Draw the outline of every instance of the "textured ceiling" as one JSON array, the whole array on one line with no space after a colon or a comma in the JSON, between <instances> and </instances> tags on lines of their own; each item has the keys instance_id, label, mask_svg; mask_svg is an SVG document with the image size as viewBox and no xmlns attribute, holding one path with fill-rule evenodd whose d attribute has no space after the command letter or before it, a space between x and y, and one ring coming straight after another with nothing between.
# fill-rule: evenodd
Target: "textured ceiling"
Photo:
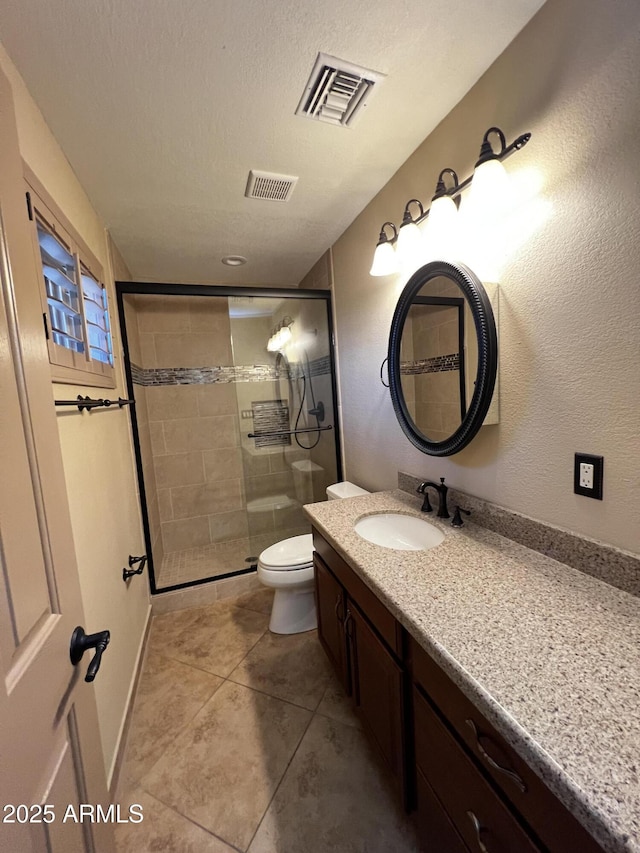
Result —
<instances>
[{"instance_id":1,"label":"textured ceiling","mask_svg":"<svg viewBox=\"0 0 640 853\"><path fill-rule=\"evenodd\" d=\"M350 0L145 0L2 0L0 39L17 67L93 203L110 230L134 277L141 280L295 285L428 134L469 89L542 4L543 0ZM355 127L346 129L298 117L294 114L316 56L321 51L388 75ZM250 168L300 176L300 180L288 204L243 198ZM224 254L244 254L250 262L234 270L219 263Z\"/></svg>"}]
</instances>

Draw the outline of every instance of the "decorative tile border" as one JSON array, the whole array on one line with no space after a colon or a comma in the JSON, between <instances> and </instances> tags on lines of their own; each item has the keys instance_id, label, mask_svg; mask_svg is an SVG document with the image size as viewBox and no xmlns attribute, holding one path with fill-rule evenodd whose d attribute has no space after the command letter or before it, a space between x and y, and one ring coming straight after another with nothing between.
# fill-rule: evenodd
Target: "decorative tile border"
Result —
<instances>
[{"instance_id":1,"label":"decorative tile border","mask_svg":"<svg viewBox=\"0 0 640 853\"><path fill-rule=\"evenodd\" d=\"M450 487L448 495L450 508L458 504L471 511L475 523L524 546L581 571L635 596L640 597L640 557L626 551L583 537L578 534L544 523L457 490ZM422 480L406 473L398 472L398 488L413 495Z\"/></svg>"},{"instance_id":2,"label":"decorative tile border","mask_svg":"<svg viewBox=\"0 0 640 853\"><path fill-rule=\"evenodd\" d=\"M451 371L456 371L460 369L460 357L459 353L454 353L450 354L437 356L431 358L412 361L407 361L401 362L400 371L402 375L413 375Z\"/></svg>"},{"instance_id":3,"label":"decorative tile border","mask_svg":"<svg viewBox=\"0 0 640 853\"><path fill-rule=\"evenodd\" d=\"M265 364L251 365L223 366L152 368L143 368L131 362L132 381L136 385L147 386L180 385L249 382L274 381L285 375L282 370L278 370L272 365ZM330 373L330 359L327 355L309 362L309 370L312 377ZM303 372L301 365L292 365L292 379L300 378Z\"/></svg>"}]
</instances>

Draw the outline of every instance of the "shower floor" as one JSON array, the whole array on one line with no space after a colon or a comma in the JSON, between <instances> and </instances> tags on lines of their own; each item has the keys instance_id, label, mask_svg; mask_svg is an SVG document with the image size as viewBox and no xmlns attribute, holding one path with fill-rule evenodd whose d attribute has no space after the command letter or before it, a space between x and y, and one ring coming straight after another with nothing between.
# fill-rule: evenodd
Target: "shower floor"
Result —
<instances>
[{"instance_id":1,"label":"shower floor","mask_svg":"<svg viewBox=\"0 0 640 853\"><path fill-rule=\"evenodd\" d=\"M165 553L160 568L155 565L156 577L156 587L160 589L170 586L201 580L205 578L214 578L248 568L249 564L245 562L247 557L252 556L257 558L262 551L279 540L311 532L308 524L302 526L254 536L246 538L178 551Z\"/></svg>"},{"instance_id":2,"label":"shower floor","mask_svg":"<svg viewBox=\"0 0 640 853\"><path fill-rule=\"evenodd\" d=\"M156 586L160 588L223 575L250 567L244 560L249 556L258 556L252 553L249 538L233 541L166 553L163 558L159 571L156 568Z\"/></svg>"}]
</instances>

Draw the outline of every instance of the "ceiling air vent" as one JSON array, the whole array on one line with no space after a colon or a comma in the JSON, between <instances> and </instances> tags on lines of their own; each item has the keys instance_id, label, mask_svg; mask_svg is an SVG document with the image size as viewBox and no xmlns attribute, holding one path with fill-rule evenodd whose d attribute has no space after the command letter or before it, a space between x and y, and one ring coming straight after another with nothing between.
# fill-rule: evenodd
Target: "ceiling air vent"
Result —
<instances>
[{"instance_id":1,"label":"ceiling air vent","mask_svg":"<svg viewBox=\"0 0 640 853\"><path fill-rule=\"evenodd\" d=\"M289 201L299 177L250 170L245 196L249 198L268 200L280 202L285 202Z\"/></svg>"},{"instance_id":2,"label":"ceiling air vent","mask_svg":"<svg viewBox=\"0 0 640 853\"><path fill-rule=\"evenodd\" d=\"M352 126L370 100L374 91L386 75L363 68L332 56L320 53L317 59L295 114L309 118L346 127Z\"/></svg>"}]
</instances>

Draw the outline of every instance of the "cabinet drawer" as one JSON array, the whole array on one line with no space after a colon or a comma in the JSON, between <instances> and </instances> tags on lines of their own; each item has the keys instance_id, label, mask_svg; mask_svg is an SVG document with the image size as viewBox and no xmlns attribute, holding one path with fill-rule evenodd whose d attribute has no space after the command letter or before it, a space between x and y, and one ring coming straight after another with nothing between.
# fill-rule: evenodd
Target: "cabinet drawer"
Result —
<instances>
[{"instance_id":1,"label":"cabinet drawer","mask_svg":"<svg viewBox=\"0 0 640 853\"><path fill-rule=\"evenodd\" d=\"M402 658L402 629L395 618L351 568L324 538L319 534L317 530L313 529L313 542L315 550L346 590L349 595L358 605L369 621L397 658Z\"/></svg>"},{"instance_id":2,"label":"cabinet drawer","mask_svg":"<svg viewBox=\"0 0 640 853\"><path fill-rule=\"evenodd\" d=\"M418 768L434 791L458 832L470 850L488 850L492 853L540 853L540 849L512 814L439 719L427 702L414 687L415 738L416 758Z\"/></svg>"},{"instance_id":3,"label":"cabinet drawer","mask_svg":"<svg viewBox=\"0 0 640 853\"><path fill-rule=\"evenodd\" d=\"M427 653L412 639L411 644L411 658L414 681L434 703L481 767L529 824L536 828L536 833L552 853L602 853L602 849L533 771Z\"/></svg>"},{"instance_id":4,"label":"cabinet drawer","mask_svg":"<svg viewBox=\"0 0 640 853\"><path fill-rule=\"evenodd\" d=\"M428 853L469 853L468 849L463 843L450 820L421 771L418 769L416 775L416 789L417 803L416 822L423 850Z\"/></svg>"}]
</instances>

